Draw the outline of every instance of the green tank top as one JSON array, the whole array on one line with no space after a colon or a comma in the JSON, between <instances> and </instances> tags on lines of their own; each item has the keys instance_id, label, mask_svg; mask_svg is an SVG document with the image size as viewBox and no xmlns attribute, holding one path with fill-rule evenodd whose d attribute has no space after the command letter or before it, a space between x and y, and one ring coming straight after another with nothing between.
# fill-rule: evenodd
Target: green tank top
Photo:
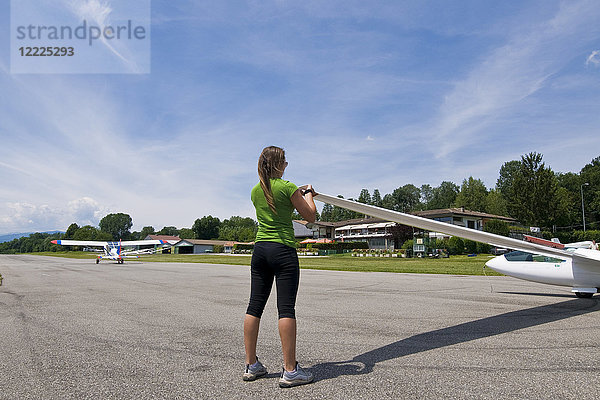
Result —
<instances>
[{"instance_id":1,"label":"green tank top","mask_svg":"<svg viewBox=\"0 0 600 400\"><path fill-rule=\"evenodd\" d=\"M277 242L295 248L296 244L292 220L292 214L294 207L291 201L291 197L298 188L294 183L281 179L271 179L270 182L277 214L273 213L268 204L260 183L254 186L251 192L251 199L256 210L256 214L259 225L255 240L256 242L263 241Z\"/></svg>"}]
</instances>

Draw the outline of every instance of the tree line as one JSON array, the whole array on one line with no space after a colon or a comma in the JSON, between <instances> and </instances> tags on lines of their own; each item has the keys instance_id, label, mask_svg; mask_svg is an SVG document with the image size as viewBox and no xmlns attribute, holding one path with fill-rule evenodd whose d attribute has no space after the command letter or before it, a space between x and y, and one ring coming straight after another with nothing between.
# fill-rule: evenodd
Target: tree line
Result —
<instances>
[{"instance_id":1,"label":"tree line","mask_svg":"<svg viewBox=\"0 0 600 400\"><path fill-rule=\"evenodd\" d=\"M436 187L426 184L419 187L409 184L396 188L390 193L383 195L376 188L371 195L368 189L362 189L356 201L406 213L425 210L460 207L470 210L511 217L526 226L536 226L549 231L570 231L583 228L582 203L582 193L585 206L585 220L587 229L598 229L600 225L600 157L595 158L581 169L580 173L565 173L555 172L543 162L543 156L539 153L534 152L521 156L520 160L508 161L501 166L495 188L488 189L482 180L471 176L463 180L461 187L451 181L444 181ZM320 215L320 220L332 222L362 217L364 215L338 207L325 204Z\"/></svg>"},{"instance_id":2,"label":"tree line","mask_svg":"<svg viewBox=\"0 0 600 400\"><path fill-rule=\"evenodd\" d=\"M153 226L144 226L141 231L130 232L133 222L130 215L123 213L116 213L107 215L101 219L98 227L87 225L83 226L73 223L69 226L64 234L35 233L27 237L22 237L8 242L0 243L0 253L28 253L33 252L60 251L68 249L51 243L51 241L60 239L102 241L135 240L143 240L149 235L162 235L177 236L183 239L214 239L230 241L249 242L254 240L258 225L252 218L236 216L221 221L218 217L206 216L196 219L191 228L183 228L179 229L173 226L166 226L156 232Z\"/></svg>"},{"instance_id":3,"label":"tree line","mask_svg":"<svg viewBox=\"0 0 600 400\"><path fill-rule=\"evenodd\" d=\"M396 188L390 193L382 195L377 188L371 194L368 189L362 189L356 201L402 212L408 212L455 207L463 207L469 210L512 217L526 226L537 226L569 241L569 237L578 238L577 230L583 227L581 194L585 205L586 229L600 229L600 157L595 158L577 173L557 173L544 163L542 154L533 152L522 156L520 160L508 161L501 166L495 187L488 190L483 181L472 176L463 180L461 187L451 181L444 181L436 187L426 184L419 187L409 184ZM256 221L248 217L234 216L224 220L209 215L195 220L191 228L177 228L173 226L166 226L156 232L153 226L144 226L141 231L130 232L133 225L132 219L127 213L108 214L101 220L98 227L88 225L79 227L76 223L71 224L64 234L37 233L8 242L0 243L0 253L18 253L48 251L57 251L60 247L49 242L58 239L89 240L109 241L114 240L142 240L150 234L177 236L183 239L216 239L232 241L247 242L254 240L258 225ZM332 222L363 217L363 215L335 206L325 204L317 220ZM301 219L300 215L295 213L293 219Z\"/></svg>"},{"instance_id":4,"label":"tree line","mask_svg":"<svg viewBox=\"0 0 600 400\"><path fill-rule=\"evenodd\" d=\"M191 228L183 228L179 229L174 226L166 226L157 231L151 226L145 226L139 231L130 232L133 223L131 218L128 214L119 213L107 215L100 220L99 229L91 226L78 227L75 223L70 225L63 238L78 240L143 240L149 235L160 235L177 236L183 239L210 239L246 242L253 241L259 224L251 218L247 217L233 216L222 221L218 218L209 215L196 219Z\"/></svg>"}]
</instances>

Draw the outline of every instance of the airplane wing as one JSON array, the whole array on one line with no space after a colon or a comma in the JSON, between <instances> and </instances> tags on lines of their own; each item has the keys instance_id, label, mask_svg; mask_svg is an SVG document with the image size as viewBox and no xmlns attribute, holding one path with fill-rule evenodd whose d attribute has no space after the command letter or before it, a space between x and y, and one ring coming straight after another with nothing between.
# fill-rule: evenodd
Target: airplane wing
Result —
<instances>
[{"instance_id":1,"label":"airplane wing","mask_svg":"<svg viewBox=\"0 0 600 400\"><path fill-rule=\"evenodd\" d=\"M120 242L121 247L129 246L152 245L159 245L167 243L162 240L149 240L127 241L91 241L69 240L54 240L50 243L59 244L57 245L78 246L105 247L107 245L118 246Z\"/></svg>"},{"instance_id":2,"label":"airplane wing","mask_svg":"<svg viewBox=\"0 0 600 400\"><path fill-rule=\"evenodd\" d=\"M104 241L90 241L70 240L54 240L50 243L61 245L72 246L81 246L100 247L104 247L110 242Z\"/></svg>"},{"instance_id":3,"label":"airplane wing","mask_svg":"<svg viewBox=\"0 0 600 400\"><path fill-rule=\"evenodd\" d=\"M319 201L371 216L430 231L438 232L479 242L487 243L494 246L501 247L563 259L572 258L580 258L598 261L598 255L580 251L571 252L534 243L519 240L473 229L446 223L382 208L332 196L320 193L313 198Z\"/></svg>"}]
</instances>

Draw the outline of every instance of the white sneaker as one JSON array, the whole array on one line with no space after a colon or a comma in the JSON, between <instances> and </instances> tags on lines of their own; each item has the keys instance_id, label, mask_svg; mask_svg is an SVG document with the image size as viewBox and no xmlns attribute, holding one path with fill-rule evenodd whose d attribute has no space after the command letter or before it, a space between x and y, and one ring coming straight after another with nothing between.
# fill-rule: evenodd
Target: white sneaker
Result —
<instances>
[{"instance_id":1,"label":"white sneaker","mask_svg":"<svg viewBox=\"0 0 600 400\"><path fill-rule=\"evenodd\" d=\"M244 374L243 375L243 381L253 381L262 376L267 375L267 370L265 366L259 361L257 356L256 364L254 366L249 364L246 365Z\"/></svg>"},{"instance_id":2,"label":"white sneaker","mask_svg":"<svg viewBox=\"0 0 600 400\"><path fill-rule=\"evenodd\" d=\"M312 383L314 378L313 374L301 368L297 361L295 371L289 372L283 369L279 383L279 387L285 388L297 386Z\"/></svg>"}]
</instances>

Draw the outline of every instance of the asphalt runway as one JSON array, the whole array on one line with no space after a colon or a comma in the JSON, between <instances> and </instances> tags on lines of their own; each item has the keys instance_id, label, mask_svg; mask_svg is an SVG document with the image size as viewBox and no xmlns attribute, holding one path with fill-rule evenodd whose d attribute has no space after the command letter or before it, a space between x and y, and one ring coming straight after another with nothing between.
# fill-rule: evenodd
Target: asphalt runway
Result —
<instances>
[{"instance_id":1,"label":"asphalt runway","mask_svg":"<svg viewBox=\"0 0 600 400\"><path fill-rule=\"evenodd\" d=\"M257 354L270 370L266 378L251 382L242 382L244 358L242 324L249 292L249 267L221 265L130 262L126 264L23 255L0 255L0 272L5 279L0 289L0 399L237 399L262 398L310 399L387 398L452 399L561 398L584 399L597 397L600 384L600 299L577 299L565 288L536 284L505 277L490 277L338 272L302 270L297 307L298 329L298 361L316 375L315 384L280 390L277 382L282 365L274 295L270 300L262 320Z\"/></svg>"}]
</instances>

